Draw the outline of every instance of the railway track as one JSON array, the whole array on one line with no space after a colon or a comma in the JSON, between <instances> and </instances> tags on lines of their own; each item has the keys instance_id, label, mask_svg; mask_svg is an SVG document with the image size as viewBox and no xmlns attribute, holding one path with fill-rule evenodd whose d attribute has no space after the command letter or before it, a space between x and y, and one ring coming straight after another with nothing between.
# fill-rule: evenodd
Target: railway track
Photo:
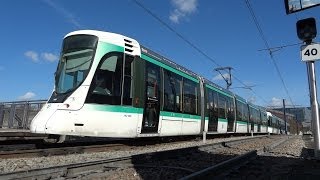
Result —
<instances>
[{"instance_id":1,"label":"railway track","mask_svg":"<svg viewBox=\"0 0 320 180\"><path fill-rule=\"evenodd\" d=\"M239 178L252 179L251 175L253 174L255 179L261 179L265 178L265 172L260 170L265 170L261 166L261 161L257 160L259 156L263 156L271 151L289 140L289 138L285 138L272 143L269 145L261 147L255 150L250 151L239 155L235 157L222 162L218 164L214 165L193 173L180 179L182 180L197 179L210 179L214 178L221 179L228 179ZM259 164L260 168L259 167L260 173L258 178L257 174L257 170L256 165ZM239 168L246 172L246 176L240 173ZM238 144L232 144L227 146L231 147ZM253 162L258 162L252 167Z\"/></svg>"},{"instance_id":2,"label":"railway track","mask_svg":"<svg viewBox=\"0 0 320 180\"><path fill-rule=\"evenodd\" d=\"M60 155L75 154L88 153L97 152L110 151L114 151L125 148L129 148L129 146L122 144L105 144L103 145L89 145L85 146L67 147L50 148L40 149L20 150L5 151L1 152L0 153L0 159L17 158L30 158L34 157L53 156Z\"/></svg>"},{"instance_id":3,"label":"railway track","mask_svg":"<svg viewBox=\"0 0 320 180\"><path fill-rule=\"evenodd\" d=\"M61 178L67 179L72 178L96 178L111 177L114 179L161 179L170 177L174 179L185 178L190 178L188 176L213 166L221 166L218 164L228 164L226 162L233 158L238 158L242 156L241 154L247 154L246 156L250 157L256 153L256 150L241 149L240 146L251 144L257 144L257 142L262 140L267 143L259 145L259 151L263 151L270 143L276 139L268 137L258 137L260 138L225 142L179 149L135 155L117 158L113 158L102 160L83 163L77 163L69 165L58 166L24 171L9 173L0 175L0 179L38 179ZM245 160L241 159L237 161L243 162ZM230 153L230 150L237 151ZM226 151L225 153L221 153L221 151Z\"/></svg>"},{"instance_id":4,"label":"railway track","mask_svg":"<svg viewBox=\"0 0 320 180\"><path fill-rule=\"evenodd\" d=\"M291 153L292 144L297 141L297 137L277 141L259 150L254 150L243 154L218 164L199 171L191 174L185 177L181 178L182 180L191 179L263 179L320 179L320 172L318 171L320 168L320 164L319 160L312 159L311 161L310 157L300 154L301 158L296 154Z\"/></svg>"},{"instance_id":5,"label":"railway track","mask_svg":"<svg viewBox=\"0 0 320 180\"><path fill-rule=\"evenodd\" d=\"M157 140L149 139L144 140L125 140L103 141L91 142L87 141L79 142L72 142L64 144L45 144L39 141L33 142L26 144L12 144L2 145L0 151L0 159L19 158L24 158L43 157L61 155L76 154L89 153L111 151L126 150L143 148L145 146L152 146L164 144L171 144L180 143L185 141L195 140L190 138L184 139L177 139L170 142ZM232 142L237 143L237 140ZM266 137L264 136L258 136L261 137Z\"/></svg>"}]
</instances>

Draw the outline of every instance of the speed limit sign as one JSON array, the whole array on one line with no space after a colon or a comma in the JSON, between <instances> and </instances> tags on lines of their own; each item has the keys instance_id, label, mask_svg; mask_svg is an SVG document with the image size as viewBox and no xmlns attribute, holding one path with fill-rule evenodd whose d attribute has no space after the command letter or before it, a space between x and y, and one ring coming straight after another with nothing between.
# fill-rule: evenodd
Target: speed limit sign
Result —
<instances>
[{"instance_id":1,"label":"speed limit sign","mask_svg":"<svg viewBox=\"0 0 320 180\"><path fill-rule=\"evenodd\" d=\"M313 44L309 45L305 45L301 46L301 55L302 61L315 61L320 59L320 44Z\"/></svg>"}]
</instances>

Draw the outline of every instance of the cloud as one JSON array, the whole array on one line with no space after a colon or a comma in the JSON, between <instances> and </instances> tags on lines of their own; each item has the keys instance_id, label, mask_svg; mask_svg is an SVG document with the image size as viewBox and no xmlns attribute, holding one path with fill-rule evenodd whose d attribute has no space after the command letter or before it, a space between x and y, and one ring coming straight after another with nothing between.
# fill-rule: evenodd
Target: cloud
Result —
<instances>
[{"instance_id":1,"label":"cloud","mask_svg":"<svg viewBox=\"0 0 320 180\"><path fill-rule=\"evenodd\" d=\"M255 104L256 100L256 97L252 96L248 99L248 102Z\"/></svg>"},{"instance_id":2,"label":"cloud","mask_svg":"<svg viewBox=\"0 0 320 180\"><path fill-rule=\"evenodd\" d=\"M70 23L76 27L79 28L83 28L81 24L76 19L74 15L69 11L61 6L57 4L51 0L43 0L43 2L44 2L48 5L54 9L60 14Z\"/></svg>"},{"instance_id":3,"label":"cloud","mask_svg":"<svg viewBox=\"0 0 320 180\"><path fill-rule=\"evenodd\" d=\"M177 23L179 23L181 19L185 18L190 15L194 13L197 9L198 0L171 0L171 2L175 9L171 12L169 18L172 22Z\"/></svg>"},{"instance_id":4,"label":"cloud","mask_svg":"<svg viewBox=\"0 0 320 180\"><path fill-rule=\"evenodd\" d=\"M24 53L25 56L33 61L33 62L38 63L42 60L45 61L50 62L54 62L58 60L58 56L52 53L47 52L41 53L39 53L35 51L28 51Z\"/></svg>"},{"instance_id":5,"label":"cloud","mask_svg":"<svg viewBox=\"0 0 320 180\"><path fill-rule=\"evenodd\" d=\"M282 99L280 99L275 97L274 96L271 100L270 106L282 106Z\"/></svg>"},{"instance_id":6,"label":"cloud","mask_svg":"<svg viewBox=\"0 0 320 180\"><path fill-rule=\"evenodd\" d=\"M302 2L302 7L308 7L314 5L315 5L319 2L314 2L314 0L305 0L303 1Z\"/></svg>"},{"instance_id":7,"label":"cloud","mask_svg":"<svg viewBox=\"0 0 320 180\"><path fill-rule=\"evenodd\" d=\"M27 92L27 93L23 95L18 97L18 100L24 101L34 99L36 96L36 94L32 92Z\"/></svg>"},{"instance_id":8,"label":"cloud","mask_svg":"<svg viewBox=\"0 0 320 180\"><path fill-rule=\"evenodd\" d=\"M223 73L225 74L220 75L222 74L219 74L212 78L214 79L211 80L215 81L224 80L224 78L229 79L229 73Z\"/></svg>"},{"instance_id":9,"label":"cloud","mask_svg":"<svg viewBox=\"0 0 320 180\"><path fill-rule=\"evenodd\" d=\"M274 97L271 99L271 102L269 106L274 107L283 107L283 99L278 98ZM292 103L290 102L285 99L285 105L288 106L292 106Z\"/></svg>"},{"instance_id":10,"label":"cloud","mask_svg":"<svg viewBox=\"0 0 320 180\"><path fill-rule=\"evenodd\" d=\"M54 55L55 54L44 52L46 53L42 53L41 56L45 61L54 62L58 60L58 56Z\"/></svg>"},{"instance_id":11,"label":"cloud","mask_svg":"<svg viewBox=\"0 0 320 180\"><path fill-rule=\"evenodd\" d=\"M30 59L34 62L39 62L39 56L37 52L33 51L28 51L24 53L25 56Z\"/></svg>"}]
</instances>

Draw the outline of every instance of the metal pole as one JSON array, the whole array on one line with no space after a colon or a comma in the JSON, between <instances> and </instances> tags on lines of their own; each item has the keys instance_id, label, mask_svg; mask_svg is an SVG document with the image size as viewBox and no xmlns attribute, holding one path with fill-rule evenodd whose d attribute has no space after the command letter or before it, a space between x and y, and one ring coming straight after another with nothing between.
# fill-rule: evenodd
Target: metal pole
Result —
<instances>
[{"instance_id":1,"label":"metal pole","mask_svg":"<svg viewBox=\"0 0 320 180\"><path fill-rule=\"evenodd\" d=\"M285 103L285 99L283 99L283 110L285 125L285 129L284 129L286 136L287 134L287 125L286 114Z\"/></svg>"},{"instance_id":2,"label":"metal pole","mask_svg":"<svg viewBox=\"0 0 320 180\"><path fill-rule=\"evenodd\" d=\"M314 150L314 154L316 158L320 158L320 144L319 140L320 134L319 127L319 107L317 99L316 77L315 74L315 66L314 61L310 61L308 62L307 63L308 78L309 84L310 98L311 110L311 117L314 125L313 127L314 145L315 149Z\"/></svg>"},{"instance_id":3,"label":"metal pole","mask_svg":"<svg viewBox=\"0 0 320 180\"><path fill-rule=\"evenodd\" d=\"M226 81L227 85L227 89L229 90L231 85L232 85L232 82L231 77L232 79L231 71L232 67L221 67L213 69L217 71L218 71L222 78ZM229 79L224 76L220 71L221 70L226 70L224 69L228 69L229 77Z\"/></svg>"},{"instance_id":4,"label":"metal pole","mask_svg":"<svg viewBox=\"0 0 320 180\"><path fill-rule=\"evenodd\" d=\"M4 117L4 113L5 107L4 109L4 104L0 104L0 128L2 128L3 124Z\"/></svg>"}]
</instances>

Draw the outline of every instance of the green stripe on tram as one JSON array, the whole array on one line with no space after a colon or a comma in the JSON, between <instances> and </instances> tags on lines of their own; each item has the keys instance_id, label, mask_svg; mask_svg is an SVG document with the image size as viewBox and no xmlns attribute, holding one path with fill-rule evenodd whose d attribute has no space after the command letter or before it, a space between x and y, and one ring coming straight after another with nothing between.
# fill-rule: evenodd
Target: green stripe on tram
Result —
<instances>
[{"instance_id":1,"label":"green stripe on tram","mask_svg":"<svg viewBox=\"0 0 320 180\"><path fill-rule=\"evenodd\" d=\"M206 87L212 90L222 94L229 97L233 98L233 96L221 90L211 86L207 84L206 83Z\"/></svg>"},{"instance_id":2,"label":"green stripe on tram","mask_svg":"<svg viewBox=\"0 0 320 180\"><path fill-rule=\"evenodd\" d=\"M181 113L169 112L165 111L161 111L160 114L161 116L174 117L179 118L192 119L201 120L201 116L195 115L185 114Z\"/></svg>"},{"instance_id":3,"label":"green stripe on tram","mask_svg":"<svg viewBox=\"0 0 320 180\"><path fill-rule=\"evenodd\" d=\"M243 124L247 125L248 123L244 121L235 121L239 124Z\"/></svg>"},{"instance_id":4,"label":"green stripe on tram","mask_svg":"<svg viewBox=\"0 0 320 180\"><path fill-rule=\"evenodd\" d=\"M228 120L227 119L219 118L218 117L218 122L228 122Z\"/></svg>"},{"instance_id":5,"label":"green stripe on tram","mask_svg":"<svg viewBox=\"0 0 320 180\"><path fill-rule=\"evenodd\" d=\"M143 108L136 108L128 106L121 106L107 105L89 104L85 104L83 108L85 109L83 110L92 110L101 111L112 112L116 112L123 113L121 112L130 113L142 114L143 112Z\"/></svg>"},{"instance_id":6,"label":"green stripe on tram","mask_svg":"<svg viewBox=\"0 0 320 180\"><path fill-rule=\"evenodd\" d=\"M166 69L175 73L184 77L197 83L199 83L199 80L180 71L172 67L162 63L144 54L141 54L141 58L142 58L154 64Z\"/></svg>"},{"instance_id":7,"label":"green stripe on tram","mask_svg":"<svg viewBox=\"0 0 320 180\"><path fill-rule=\"evenodd\" d=\"M108 43L100 41L99 40L96 52L95 59L99 60L100 62L100 60L106 53L115 51L118 52L124 52L124 47L115 45L113 44Z\"/></svg>"}]
</instances>

